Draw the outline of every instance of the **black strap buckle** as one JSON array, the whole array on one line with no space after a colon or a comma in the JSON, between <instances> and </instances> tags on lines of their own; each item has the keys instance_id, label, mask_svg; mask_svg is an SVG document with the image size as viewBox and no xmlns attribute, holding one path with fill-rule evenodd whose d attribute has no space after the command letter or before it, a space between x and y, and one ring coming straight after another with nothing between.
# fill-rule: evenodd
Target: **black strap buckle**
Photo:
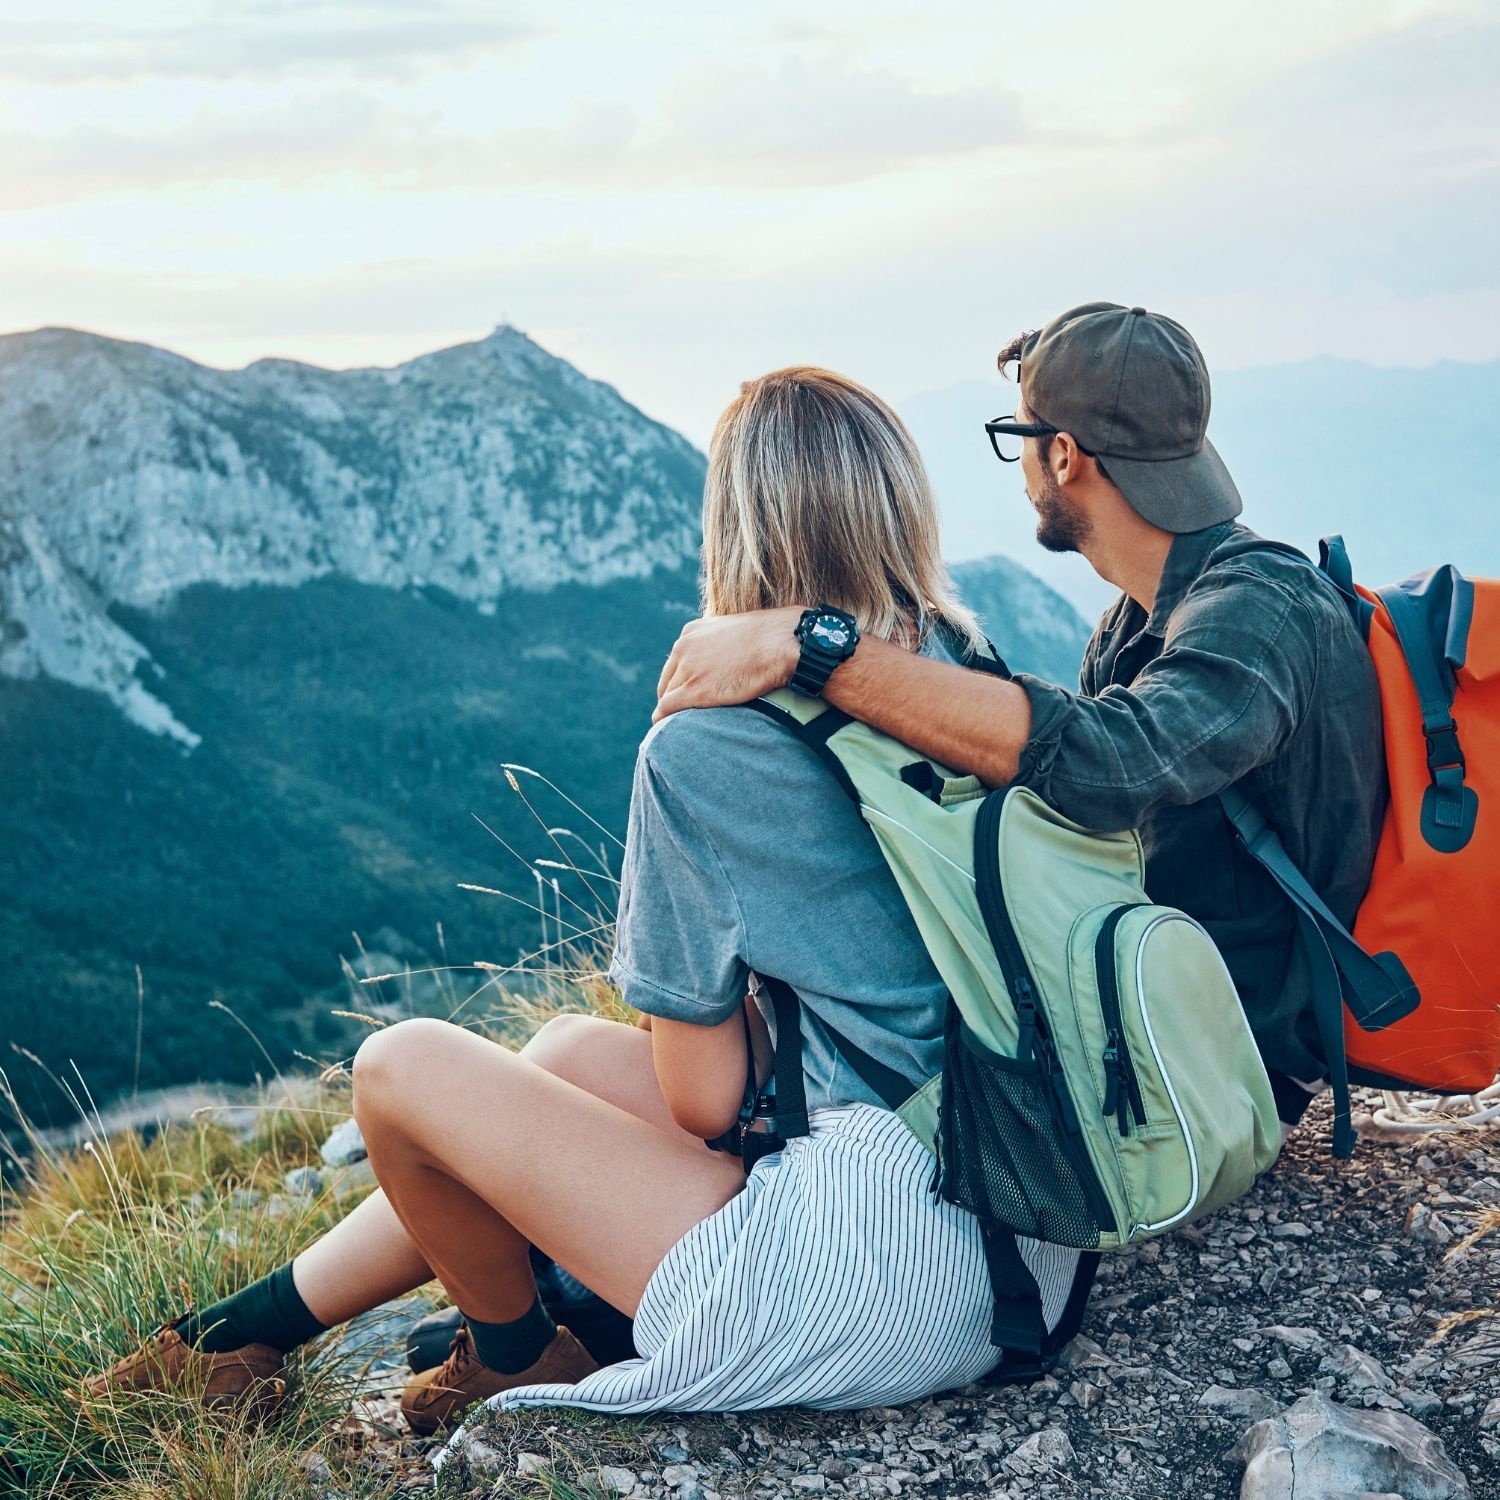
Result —
<instances>
[{"instance_id":1,"label":"black strap buckle","mask_svg":"<svg viewBox=\"0 0 1500 1500\"><path fill-rule=\"evenodd\" d=\"M1429 770L1435 772L1439 769L1456 766L1462 771L1466 769L1466 763L1459 740L1456 723L1451 720L1447 723L1428 730L1424 729Z\"/></svg>"}]
</instances>

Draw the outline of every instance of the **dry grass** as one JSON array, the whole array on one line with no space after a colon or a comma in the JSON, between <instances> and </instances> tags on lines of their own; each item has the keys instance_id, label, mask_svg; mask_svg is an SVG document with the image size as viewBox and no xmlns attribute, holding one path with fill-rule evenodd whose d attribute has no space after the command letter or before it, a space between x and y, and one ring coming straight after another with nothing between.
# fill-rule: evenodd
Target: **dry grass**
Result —
<instances>
[{"instance_id":1,"label":"dry grass","mask_svg":"<svg viewBox=\"0 0 1500 1500\"><path fill-rule=\"evenodd\" d=\"M319 1144L350 1107L349 1058L324 1066L318 1079L281 1080L260 1090L255 1127L247 1133L218 1124L209 1110L147 1138L134 1129L108 1133L86 1090L67 1089L85 1131L81 1144L57 1148L28 1124L0 1070L0 1117L7 1107L21 1129L20 1147L0 1161L0 1495L72 1500L274 1500L335 1492L349 1500L391 1493L392 1475L349 1428L357 1375L325 1337L289 1360L289 1400L259 1429L162 1397L116 1397L85 1409L76 1389L82 1376L105 1368L163 1322L190 1306L203 1306L284 1263L348 1212L360 1194L282 1201L276 1215L267 1210L290 1168L319 1161ZM425 1006L413 1006L413 972L362 979L347 968L355 1016L373 1029L420 1008L517 1047L553 1014L582 1010L626 1020L634 1018L601 974L611 946L614 881L608 835L594 824L597 849L565 828L549 827L530 801L543 777L514 766L510 783L545 832L547 857L527 864L541 941L511 966L442 964ZM306 1465L313 1452L328 1466L314 1482ZM568 861L569 848L583 851L581 869Z\"/></svg>"},{"instance_id":2,"label":"dry grass","mask_svg":"<svg viewBox=\"0 0 1500 1500\"><path fill-rule=\"evenodd\" d=\"M307 1161L318 1125L268 1095L263 1127L246 1140L207 1119L166 1127L147 1144L135 1130L110 1136L97 1131L78 1148L56 1151L27 1129L25 1160L13 1160L0 1188L0 1296L8 1303L0 1325L0 1494L66 1497L153 1496L165 1500L213 1500L230 1496L307 1494L299 1456L315 1444L324 1423L347 1407L349 1393L334 1361L311 1354L291 1370L295 1398L263 1431L204 1416L189 1403L125 1397L86 1405L76 1390L81 1377L106 1366L160 1323L191 1305L202 1305L281 1264L347 1210L329 1194L297 1204L281 1218L266 1213L263 1195L279 1187L284 1172ZM311 1108L348 1103L330 1093Z\"/></svg>"},{"instance_id":3,"label":"dry grass","mask_svg":"<svg viewBox=\"0 0 1500 1500\"><path fill-rule=\"evenodd\" d=\"M291 1393L273 1421L258 1430L160 1398L120 1398L84 1409L75 1391L80 1378L111 1363L159 1324L189 1306L202 1306L285 1262L345 1214L360 1194L280 1201L289 1211L273 1217L266 1205L292 1167L319 1161L318 1148L333 1123L349 1114L348 1069L334 1066L315 1090L263 1088L256 1128L238 1134L206 1116L168 1126L147 1141L136 1129L105 1135L97 1111L80 1110L94 1125L81 1146L54 1149L31 1129L0 1182L0 1493L72 1500L271 1500L336 1491L350 1500L390 1493L391 1474L361 1444L343 1437L355 1388L350 1370L322 1339L290 1362ZM628 1020L616 996L582 952L572 952L566 969L491 991L484 1019L470 1022L499 1041L517 1045L550 1015L582 1008ZM329 1468L314 1487L305 1464L309 1453L321 1453ZM0 1073L0 1100L20 1115Z\"/></svg>"}]
</instances>

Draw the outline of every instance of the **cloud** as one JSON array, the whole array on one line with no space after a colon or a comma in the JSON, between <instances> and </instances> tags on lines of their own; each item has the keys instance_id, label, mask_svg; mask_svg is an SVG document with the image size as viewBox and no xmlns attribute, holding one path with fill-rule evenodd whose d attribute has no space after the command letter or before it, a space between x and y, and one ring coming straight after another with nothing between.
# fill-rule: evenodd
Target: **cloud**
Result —
<instances>
[{"instance_id":1,"label":"cloud","mask_svg":"<svg viewBox=\"0 0 1500 1500\"><path fill-rule=\"evenodd\" d=\"M925 93L893 74L789 62L773 70L710 66L667 94L649 120L621 99L584 103L557 125L501 127L481 135L447 129L439 110L413 113L366 91L325 92L262 108L206 109L183 123L151 129L95 124L51 132L13 131L0 140L11 178L0 210L11 211L165 189L267 185L288 189L354 184L394 192L549 188L562 192L672 192L710 188L764 190L843 184L1015 143L1022 133L1018 103L1002 89Z\"/></svg>"},{"instance_id":2,"label":"cloud","mask_svg":"<svg viewBox=\"0 0 1500 1500\"><path fill-rule=\"evenodd\" d=\"M715 183L765 187L857 180L933 158L960 156L1015 143L1023 136L1018 96L999 86L943 92L920 90L890 72L860 70L829 62L814 64L792 59L775 68L754 69L723 64L698 68L664 97L661 120L644 134L635 157L640 167L696 184Z\"/></svg>"},{"instance_id":3,"label":"cloud","mask_svg":"<svg viewBox=\"0 0 1500 1500\"><path fill-rule=\"evenodd\" d=\"M197 17L184 20L182 6L160 7L153 17L149 4L132 5L130 21L113 9L89 22L74 14L53 19L0 21L0 80L32 86L125 82L139 79L190 80L270 79L343 67L364 77L411 77L425 65L456 58L467 61L537 35L537 28L460 0L416 6L408 0L311 0L295 5L276 3L244 4L211 4Z\"/></svg>"}]
</instances>

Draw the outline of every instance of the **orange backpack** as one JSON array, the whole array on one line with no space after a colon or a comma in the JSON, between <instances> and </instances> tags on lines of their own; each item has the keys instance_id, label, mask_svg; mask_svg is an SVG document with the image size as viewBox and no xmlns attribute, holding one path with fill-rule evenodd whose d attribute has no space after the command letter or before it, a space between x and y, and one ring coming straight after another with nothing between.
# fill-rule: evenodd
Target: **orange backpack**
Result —
<instances>
[{"instance_id":1,"label":"orange backpack","mask_svg":"<svg viewBox=\"0 0 1500 1500\"><path fill-rule=\"evenodd\" d=\"M1370 880L1350 935L1297 871L1274 832L1241 794L1229 788L1220 798L1243 841L1278 881L1297 909L1300 935L1314 959L1316 1017L1335 1092L1335 1153L1350 1154L1347 1078L1379 1086L1468 1094L1488 1086L1500 1071L1500 580L1468 580L1449 564L1375 590L1355 584L1341 536L1321 540L1319 570L1336 586L1369 648L1380 684L1389 800Z\"/></svg>"}]
</instances>

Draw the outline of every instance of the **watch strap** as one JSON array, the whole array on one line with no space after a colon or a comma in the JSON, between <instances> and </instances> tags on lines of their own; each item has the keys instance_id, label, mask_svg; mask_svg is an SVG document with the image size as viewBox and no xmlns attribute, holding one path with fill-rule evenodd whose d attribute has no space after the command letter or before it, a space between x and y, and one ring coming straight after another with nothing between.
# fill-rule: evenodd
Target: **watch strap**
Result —
<instances>
[{"instance_id":1,"label":"watch strap","mask_svg":"<svg viewBox=\"0 0 1500 1500\"><path fill-rule=\"evenodd\" d=\"M820 696L833 671L845 658L804 641L796 671L790 680L790 686L808 696Z\"/></svg>"}]
</instances>

